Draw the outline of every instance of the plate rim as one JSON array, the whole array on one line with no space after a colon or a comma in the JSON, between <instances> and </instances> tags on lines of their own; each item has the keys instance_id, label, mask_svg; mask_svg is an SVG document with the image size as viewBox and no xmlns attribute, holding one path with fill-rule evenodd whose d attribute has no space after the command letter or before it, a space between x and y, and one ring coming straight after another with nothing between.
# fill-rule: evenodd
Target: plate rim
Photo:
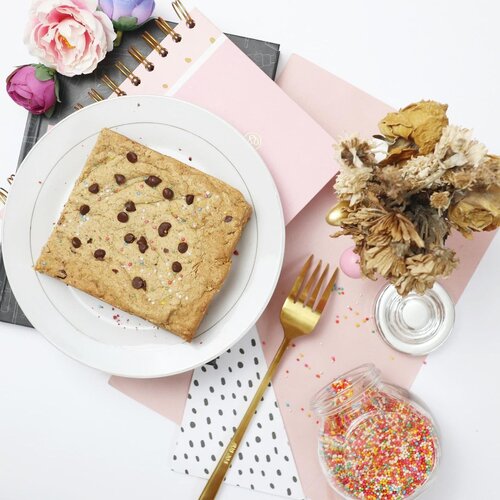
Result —
<instances>
[{"instance_id":1,"label":"plate rim","mask_svg":"<svg viewBox=\"0 0 500 500\"><path fill-rule=\"evenodd\" d=\"M259 154L246 140L243 134L231 124L216 114L198 105L174 97L143 95L136 95L132 96L123 96L119 99L134 102L144 99L165 102L170 101L205 114L231 131L242 140L242 144L247 144L249 149L262 165L264 174L268 176L269 180L268 186L274 191L273 196L276 200L279 211L276 215L280 222L279 228L279 254L274 256L277 260L274 275L270 281L269 292L259 309L254 311L255 320L244 327L222 347L217 348L209 356L191 363L186 367L171 371L156 371L152 373L144 373L144 370L112 370L105 366L99 366L85 355L68 348L68 344L61 345L56 339L37 325L39 317L34 321L27 315L35 330L59 350L71 358L85 365L113 375L135 378L156 378L174 375L195 369L222 354L240 340L255 324L261 316L272 298L280 276L284 259L286 234L283 210L278 190L271 173L264 160ZM18 290L24 285L17 283L15 278L11 279L15 275L14 266L11 261L11 254L9 238L5 238L5 227L9 228L10 221L15 218L10 216L13 196L9 196L5 207L3 224L2 251L6 274L15 297L24 296ZM91 109L105 106L118 99L106 100L99 102L93 103L80 110L65 117L41 137L28 153L18 168L18 173L30 161L40 147L54 131L63 127L69 121ZM128 347L106 344L109 349L125 349ZM9 194L16 193L16 178ZM103 344L94 339L86 337L97 344ZM180 343L174 345L184 345ZM105 127L101 126L99 130Z\"/></svg>"}]
</instances>

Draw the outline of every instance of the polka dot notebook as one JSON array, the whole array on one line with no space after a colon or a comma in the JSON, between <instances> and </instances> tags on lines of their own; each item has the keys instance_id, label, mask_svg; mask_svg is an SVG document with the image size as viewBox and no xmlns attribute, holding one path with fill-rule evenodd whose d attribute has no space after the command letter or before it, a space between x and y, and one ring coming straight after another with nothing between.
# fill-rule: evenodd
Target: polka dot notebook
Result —
<instances>
[{"instance_id":1,"label":"polka dot notebook","mask_svg":"<svg viewBox=\"0 0 500 500\"><path fill-rule=\"evenodd\" d=\"M251 333L218 359L196 370L193 375L178 439L172 459L172 469L178 472L208 478L214 468L242 417L267 367L257 330L253 329ZM274 391L271 385L267 390L233 460L231 469L226 476L226 483L291 498L305 498L303 492Z\"/></svg>"}]
</instances>

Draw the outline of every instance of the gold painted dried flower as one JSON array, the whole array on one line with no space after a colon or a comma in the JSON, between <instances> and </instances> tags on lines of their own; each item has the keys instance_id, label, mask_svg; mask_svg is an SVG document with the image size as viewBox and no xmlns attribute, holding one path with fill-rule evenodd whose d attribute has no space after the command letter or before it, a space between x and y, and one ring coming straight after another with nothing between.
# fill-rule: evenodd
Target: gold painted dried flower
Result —
<instances>
[{"instance_id":1,"label":"gold painted dried flower","mask_svg":"<svg viewBox=\"0 0 500 500\"><path fill-rule=\"evenodd\" d=\"M488 191L472 191L468 193L457 202L451 206L448 212L448 216L452 224L467 238L472 238L472 231L486 231L493 230L500 226L500 188L495 187Z\"/></svg>"},{"instance_id":2,"label":"gold painted dried flower","mask_svg":"<svg viewBox=\"0 0 500 500\"><path fill-rule=\"evenodd\" d=\"M388 140L395 143L400 139L406 140L406 146L398 146L399 152L408 149L412 149L411 143L415 144L418 148L418 154L423 155L433 152L435 146L441 137L443 128L448 125L448 119L446 115L447 106L433 101L422 101L410 105L397 112L389 113L379 124L379 130Z\"/></svg>"}]
</instances>

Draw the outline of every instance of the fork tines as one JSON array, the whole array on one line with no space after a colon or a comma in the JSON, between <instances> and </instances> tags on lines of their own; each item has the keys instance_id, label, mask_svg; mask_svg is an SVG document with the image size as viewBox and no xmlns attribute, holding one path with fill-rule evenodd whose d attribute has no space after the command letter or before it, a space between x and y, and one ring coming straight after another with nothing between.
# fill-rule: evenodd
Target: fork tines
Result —
<instances>
[{"instance_id":1,"label":"fork tines","mask_svg":"<svg viewBox=\"0 0 500 500\"><path fill-rule=\"evenodd\" d=\"M307 260L295 281L289 296L295 302L300 302L306 307L313 309L318 313L322 312L328 300L337 278L338 273L338 269L335 270L324 290L318 302L317 299L319 295L323 284L329 272L329 264L327 264L318 281L317 278L321 270L322 265L322 261L320 260L306 283L306 277L311 267L313 259L313 254ZM315 303L316 307L314 308Z\"/></svg>"}]
</instances>

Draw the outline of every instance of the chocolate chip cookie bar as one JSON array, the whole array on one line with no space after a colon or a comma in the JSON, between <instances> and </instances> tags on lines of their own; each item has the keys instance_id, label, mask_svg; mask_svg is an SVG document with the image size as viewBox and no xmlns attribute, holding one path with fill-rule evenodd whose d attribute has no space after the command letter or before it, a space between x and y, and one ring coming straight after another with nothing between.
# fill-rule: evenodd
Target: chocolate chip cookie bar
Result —
<instances>
[{"instance_id":1,"label":"chocolate chip cookie bar","mask_svg":"<svg viewBox=\"0 0 500 500\"><path fill-rule=\"evenodd\" d=\"M245 226L251 215L251 208L240 192L221 181L173 158L161 154L108 129L103 129L74 187L59 219L35 266L36 271L49 275L119 308L149 321L189 341L192 339L210 303L222 286L231 266L231 258Z\"/></svg>"}]
</instances>

